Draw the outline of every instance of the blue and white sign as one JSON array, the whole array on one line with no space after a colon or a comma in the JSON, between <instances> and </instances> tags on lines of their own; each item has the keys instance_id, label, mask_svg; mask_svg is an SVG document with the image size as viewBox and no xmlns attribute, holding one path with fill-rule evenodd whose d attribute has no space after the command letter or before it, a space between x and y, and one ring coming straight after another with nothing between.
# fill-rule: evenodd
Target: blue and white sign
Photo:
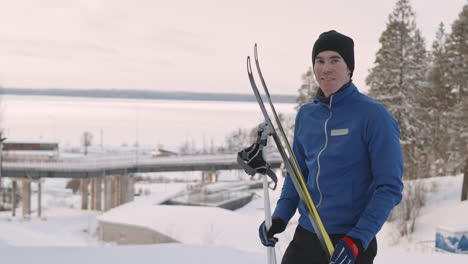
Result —
<instances>
[{"instance_id":1,"label":"blue and white sign","mask_svg":"<svg viewBox=\"0 0 468 264\"><path fill-rule=\"evenodd\" d=\"M435 245L437 249L454 253L468 254L468 226L461 226L447 227L438 227L436 232L436 236Z\"/></svg>"}]
</instances>

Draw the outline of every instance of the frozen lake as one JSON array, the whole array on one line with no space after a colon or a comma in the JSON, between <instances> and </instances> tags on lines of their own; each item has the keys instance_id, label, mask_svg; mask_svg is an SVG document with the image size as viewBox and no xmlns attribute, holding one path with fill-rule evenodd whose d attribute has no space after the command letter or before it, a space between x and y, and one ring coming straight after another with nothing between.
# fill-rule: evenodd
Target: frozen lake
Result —
<instances>
[{"instance_id":1,"label":"frozen lake","mask_svg":"<svg viewBox=\"0 0 468 264\"><path fill-rule=\"evenodd\" d=\"M263 121L259 107L256 103L248 102L189 101L90 98L39 96L24 96L4 95L1 99L2 108L1 125L9 141L24 140L34 140L59 142L61 146L79 146L82 133L89 130L93 135L93 145L120 146L124 144L132 145L136 142L145 146L161 146L177 148L184 142L194 143L197 148L214 144L223 144L226 134L238 128L253 128ZM276 104L277 111L293 117L295 115L294 104Z\"/></svg>"}]
</instances>

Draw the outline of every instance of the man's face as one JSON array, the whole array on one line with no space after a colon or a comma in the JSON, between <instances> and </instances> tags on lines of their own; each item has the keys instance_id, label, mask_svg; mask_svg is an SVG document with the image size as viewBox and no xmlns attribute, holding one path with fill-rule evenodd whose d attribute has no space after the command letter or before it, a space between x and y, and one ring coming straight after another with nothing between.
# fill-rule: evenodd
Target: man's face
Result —
<instances>
[{"instance_id":1,"label":"man's face","mask_svg":"<svg viewBox=\"0 0 468 264\"><path fill-rule=\"evenodd\" d=\"M347 65L342 57L337 52L333 51L323 51L318 54L315 59L314 72L315 78L323 92L328 97L338 91L342 86L350 81L350 71Z\"/></svg>"}]
</instances>

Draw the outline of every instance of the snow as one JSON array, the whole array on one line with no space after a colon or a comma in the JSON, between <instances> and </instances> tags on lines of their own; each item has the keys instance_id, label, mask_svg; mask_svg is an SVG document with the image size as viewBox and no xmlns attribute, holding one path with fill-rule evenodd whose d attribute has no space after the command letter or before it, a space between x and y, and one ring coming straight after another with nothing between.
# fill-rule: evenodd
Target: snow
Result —
<instances>
[{"instance_id":1,"label":"snow","mask_svg":"<svg viewBox=\"0 0 468 264\"><path fill-rule=\"evenodd\" d=\"M3 219L0 222L0 241L2 241L10 246L21 247L66 247L70 245L83 247L91 245L98 245L97 241L88 235L96 226L95 218L99 214L96 212L79 211L75 209L61 208L47 210L47 218L39 219L35 218L28 220L24 220L20 218L14 219Z\"/></svg>"},{"instance_id":2,"label":"snow","mask_svg":"<svg viewBox=\"0 0 468 264\"><path fill-rule=\"evenodd\" d=\"M38 263L61 264L105 263L122 264L134 263L145 264L164 263L168 264L175 263L221 263L225 264L244 263L248 264L259 263L263 261L263 255L258 253L249 253L238 250L212 246L199 246L179 244L166 244L155 246L123 246L117 248L113 246L104 246L84 248L58 248L54 247L46 248L36 248L4 247L2 251L2 262L9 263Z\"/></svg>"},{"instance_id":3,"label":"snow","mask_svg":"<svg viewBox=\"0 0 468 264\"><path fill-rule=\"evenodd\" d=\"M45 264L100 263L127 264L131 262L144 263L266 263L266 254L257 237L257 229L263 218L263 207L262 190L257 190L252 202L234 212L218 208L159 205L159 203L185 189L187 183L156 183L146 184L139 182L139 188L151 190L145 195L136 197L135 201L113 209L105 213L77 210L78 197L62 189L66 181L59 179L47 179L43 186L44 198L43 218L39 219L33 214L30 219L12 218L9 212L0 212L0 252L2 256L2 263L32 263ZM402 263L468 263L468 256L434 251L435 230L440 227L465 228L468 218L468 201L459 202L462 175L428 179L423 181L434 191L427 194L427 201L416 224L416 232L409 237L396 238L393 223L386 223L378 236L379 252L375 262L379 264ZM182 243L151 245L123 246L97 241L95 232L98 220L122 223L152 228L172 237ZM278 236L280 240L277 246L277 257L280 259L292 237L297 221L297 214L290 222L286 231ZM269 191L272 207L276 202L281 190ZM279 188L283 184L280 176Z\"/></svg>"}]
</instances>

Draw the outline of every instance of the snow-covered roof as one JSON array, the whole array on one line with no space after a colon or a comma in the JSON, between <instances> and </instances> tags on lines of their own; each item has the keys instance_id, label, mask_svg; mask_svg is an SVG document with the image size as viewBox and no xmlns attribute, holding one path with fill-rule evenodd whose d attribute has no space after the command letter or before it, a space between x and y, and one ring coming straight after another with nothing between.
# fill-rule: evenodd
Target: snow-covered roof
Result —
<instances>
[{"instance_id":1,"label":"snow-covered roof","mask_svg":"<svg viewBox=\"0 0 468 264\"><path fill-rule=\"evenodd\" d=\"M180 206L168 205L155 205L144 203L133 202L113 209L98 217L98 221L138 226L149 228L166 235L178 241L188 244L211 244L228 247L237 248L247 251L257 251L261 250L261 245L247 234L255 234L259 223L258 219L254 217L240 214L235 212L215 207ZM233 223L244 228L241 233L237 228L227 228L228 225Z\"/></svg>"}]
</instances>

